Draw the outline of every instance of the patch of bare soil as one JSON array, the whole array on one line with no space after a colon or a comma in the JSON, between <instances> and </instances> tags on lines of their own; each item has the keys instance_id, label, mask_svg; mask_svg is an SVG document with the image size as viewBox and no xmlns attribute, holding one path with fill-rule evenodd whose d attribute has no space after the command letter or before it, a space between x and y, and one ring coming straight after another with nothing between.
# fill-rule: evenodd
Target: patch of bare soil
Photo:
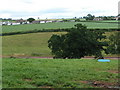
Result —
<instances>
[{"instance_id":1,"label":"patch of bare soil","mask_svg":"<svg viewBox=\"0 0 120 90\"><path fill-rule=\"evenodd\" d=\"M80 81L81 83L90 85L94 87L105 88L109 88L120 89L120 85L117 83L113 83L100 81Z\"/></svg>"},{"instance_id":2,"label":"patch of bare soil","mask_svg":"<svg viewBox=\"0 0 120 90\"><path fill-rule=\"evenodd\" d=\"M109 70L106 72L116 73L120 73L118 70Z\"/></svg>"},{"instance_id":3,"label":"patch of bare soil","mask_svg":"<svg viewBox=\"0 0 120 90\"><path fill-rule=\"evenodd\" d=\"M100 81L94 81L90 84L94 87L107 88L120 88L120 85L115 83L106 82Z\"/></svg>"},{"instance_id":4,"label":"patch of bare soil","mask_svg":"<svg viewBox=\"0 0 120 90\"><path fill-rule=\"evenodd\" d=\"M33 80L29 78L27 78L22 80L27 81L29 82Z\"/></svg>"},{"instance_id":5,"label":"patch of bare soil","mask_svg":"<svg viewBox=\"0 0 120 90\"><path fill-rule=\"evenodd\" d=\"M86 81L79 81L84 84L88 84L90 82Z\"/></svg>"}]
</instances>

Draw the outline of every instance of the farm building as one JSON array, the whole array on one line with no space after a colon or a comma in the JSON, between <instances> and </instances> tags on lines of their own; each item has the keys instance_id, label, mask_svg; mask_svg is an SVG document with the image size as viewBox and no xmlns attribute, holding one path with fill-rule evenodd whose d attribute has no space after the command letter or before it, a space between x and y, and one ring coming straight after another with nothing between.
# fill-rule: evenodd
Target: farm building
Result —
<instances>
[{"instance_id":1,"label":"farm building","mask_svg":"<svg viewBox=\"0 0 120 90\"><path fill-rule=\"evenodd\" d=\"M70 22L75 22L75 20L70 20Z\"/></svg>"},{"instance_id":2,"label":"farm building","mask_svg":"<svg viewBox=\"0 0 120 90\"><path fill-rule=\"evenodd\" d=\"M25 24L30 23L26 20L20 19L21 20L16 20L16 23Z\"/></svg>"},{"instance_id":3,"label":"farm building","mask_svg":"<svg viewBox=\"0 0 120 90\"><path fill-rule=\"evenodd\" d=\"M98 18L96 17L92 20L96 21L100 21L104 19L101 18Z\"/></svg>"},{"instance_id":4,"label":"farm building","mask_svg":"<svg viewBox=\"0 0 120 90\"><path fill-rule=\"evenodd\" d=\"M58 20L55 22L63 22L63 20Z\"/></svg>"},{"instance_id":5,"label":"farm building","mask_svg":"<svg viewBox=\"0 0 120 90\"><path fill-rule=\"evenodd\" d=\"M39 21L32 21L33 24L39 24L41 22Z\"/></svg>"},{"instance_id":6,"label":"farm building","mask_svg":"<svg viewBox=\"0 0 120 90\"><path fill-rule=\"evenodd\" d=\"M33 21L32 23L36 24L43 23L50 23L54 21L48 20L40 20L38 21Z\"/></svg>"},{"instance_id":7,"label":"farm building","mask_svg":"<svg viewBox=\"0 0 120 90\"><path fill-rule=\"evenodd\" d=\"M6 21L7 22L2 22L2 25L12 25L12 22Z\"/></svg>"},{"instance_id":8,"label":"farm building","mask_svg":"<svg viewBox=\"0 0 120 90\"><path fill-rule=\"evenodd\" d=\"M57 20L53 20L52 22L57 22Z\"/></svg>"},{"instance_id":9,"label":"farm building","mask_svg":"<svg viewBox=\"0 0 120 90\"><path fill-rule=\"evenodd\" d=\"M50 20L48 21L45 22L47 23L51 23L53 21Z\"/></svg>"}]
</instances>

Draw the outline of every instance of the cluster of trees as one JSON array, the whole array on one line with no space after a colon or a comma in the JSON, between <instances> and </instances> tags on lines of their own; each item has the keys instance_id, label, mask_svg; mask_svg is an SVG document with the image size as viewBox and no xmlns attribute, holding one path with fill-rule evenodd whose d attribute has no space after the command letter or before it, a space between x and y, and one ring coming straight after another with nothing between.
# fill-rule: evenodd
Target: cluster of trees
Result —
<instances>
[{"instance_id":1,"label":"cluster of trees","mask_svg":"<svg viewBox=\"0 0 120 90\"><path fill-rule=\"evenodd\" d=\"M102 19L103 17L103 20L115 20L115 16L102 16L104 17L101 16Z\"/></svg>"},{"instance_id":2,"label":"cluster of trees","mask_svg":"<svg viewBox=\"0 0 120 90\"><path fill-rule=\"evenodd\" d=\"M48 41L48 46L51 50L51 51L54 56L54 58L63 58L63 59L67 58L71 59L72 58L80 58L86 56L95 56L97 58L103 58L102 52L104 51L107 54L120 54L120 32L115 33L115 34L110 36L109 38L109 42L104 40L105 38L106 40L105 32L101 31L94 31L88 30L86 26L81 24L77 24L76 23L75 28L71 28L69 32L67 34L59 35L52 35L50 39Z\"/></svg>"},{"instance_id":3,"label":"cluster of trees","mask_svg":"<svg viewBox=\"0 0 120 90\"><path fill-rule=\"evenodd\" d=\"M12 18L3 18L5 19L1 18L0 19L1 20L12 20Z\"/></svg>"},{"instance_id":4,"label":"cluster of trees","mask_svg":"<svg viewBox=\"0 0 120 90\"><path fill-rule=\"evenodd\" d=\"M117 16L98 16L98 18L100 18L104 20L116 20L115 17ZM95 17L95 15L89 14L88 15L83 17L84 18L87 20L93 20ZM120 16L120 14L116 15L119 16Z\"/></svg>"},{"instance_id":5,"label":"cluster of trees","mask_svg":"<svg viewBox=\"0 0 120 90\"><path fill-rule=\"evenodd\" d=\"M36 20L33 18L29 18L26 20L30 22L30 23Z\"/></svg>"},{"instance_id":6,"label":"cluster of trees","mask_svg":"<svg viewBox=\"0 0 120 90\"><path fill-rule=\"evenodd\" d=\"M116 34L111 35L109 38L109 45L107 49L108 53L113 54L120 54L120 31L116 32L114 33Z\"/></svg>"},{"instance_id":7,"label":"cluster of trees","mask_svg":"<svg viewBox=\"0 0 120 90\"><path fill-rule=\"evenodd\" d=\"M48 42L48 47L51 49L53 56L54 54L54 58L71 58L69 59L74 58L82 58L80 57L95 55L95 57L103 57L101 52L104 51L107 53L107 49L104 48L104 46L108 46L108 43L104 41L101 41L101 40L106 38L106 36L102 34L104 33L103 31L99 32L87 30L87 27L84 25L80 24L76 24L75 27L76 28L71 28L71 29L67 34L61 35L52 35Z\"/></svg>"},{"instance_id":8,"label":"cluster of trees","mask_svg":"<svg viewBox=\"0 0 120 90\"><path fill-rule=\"evenodd\" d=\"M82 18L85 18L87 20L92 20L96 17L93 15L89 14L86 16Z\"/></svg>"}]
</instances>

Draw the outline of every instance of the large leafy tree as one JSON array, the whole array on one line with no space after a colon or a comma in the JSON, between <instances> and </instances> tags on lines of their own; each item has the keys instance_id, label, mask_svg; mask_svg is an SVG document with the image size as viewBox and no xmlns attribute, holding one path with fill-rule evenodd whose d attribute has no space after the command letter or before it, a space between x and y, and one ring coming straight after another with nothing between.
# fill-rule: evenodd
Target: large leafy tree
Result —
<instances>
[{"instance_id":1,"label":"large leafy tree","mask_svg":"<svg viewBox=\"0 0 120 90\"><path fill-rule=\"evenodd\" d=\"M84 25L80 24L76 24L75 27L76 28L71 28L71 29L67 34L61 35L54 35L49 39L48 43L48 47L52 50L52 54L57 58L80 58L88 55L91 56L89 55L94 55L98 57L98 56L102 56L101 51L106 49L102 48L108 44L105 42L101 42L102 39L107 38L102 34L105 32L99 32L87 30L87 27Z\"/></svg>"}]
</instances>

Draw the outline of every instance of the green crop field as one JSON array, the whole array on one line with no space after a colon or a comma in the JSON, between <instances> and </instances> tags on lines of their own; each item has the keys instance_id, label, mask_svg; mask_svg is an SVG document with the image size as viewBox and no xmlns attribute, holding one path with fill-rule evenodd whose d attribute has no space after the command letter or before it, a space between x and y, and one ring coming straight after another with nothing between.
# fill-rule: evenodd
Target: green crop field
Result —
<instances>
[{"instance_id":1,"label":"green crop field","mask_svg":"<svg viewBox=\"0 0 120 90\"><path fill-rule=\"evenodd\" d=\"M2 71L3 77L3 88L62 88L60 87L69 88L98 88L103 87L110 88L110 87L114 88L114 87L118 88L118 65L118 60L111 60L111 62L98 62L97 60L87 59L18 59L8 58L4 58L3 61L3 73Z\"/></svg>"},{"instance_id":2,"label":"green crop field","mask_svg":"<svg viewBox=\"0 0 120 90\"><path fill-rule=\"evenodd\" d=\"M74 27L75 24L80 23L85 24L87 27L92 29L93 28L104 28L102 29L106 28L104 29L114 28L118 28L118 24L116 23L104 23L90 22L58 22L56 23L49 23L35 24L30 24L18 25L6 26L2 26L2 32L4 33L13 32L24 31L28 31L38 29L36 30L47 29L56 29L61 28L59 29L65 28L69 28Z\"/></svg>"},{"instance_id":3,"label":"green crop field","mask_svg":"<svg viewBox=\"0 0 120 90\"><path fill-rule=\"evenodd\" d=\"M38 33L26 34L17 35L7 36L3 36L2 39L2 46L3 56L6 55L11 55L15 56L13 55L17 56L22 55L25 56L23 55L27 56L26 55L32 56L36 55L43 56L51 56L50 49L48 47L48 40L51 36L53 34L63 34L66 32L46 32L42 33Z\"/></svg>"}]
</instances>

